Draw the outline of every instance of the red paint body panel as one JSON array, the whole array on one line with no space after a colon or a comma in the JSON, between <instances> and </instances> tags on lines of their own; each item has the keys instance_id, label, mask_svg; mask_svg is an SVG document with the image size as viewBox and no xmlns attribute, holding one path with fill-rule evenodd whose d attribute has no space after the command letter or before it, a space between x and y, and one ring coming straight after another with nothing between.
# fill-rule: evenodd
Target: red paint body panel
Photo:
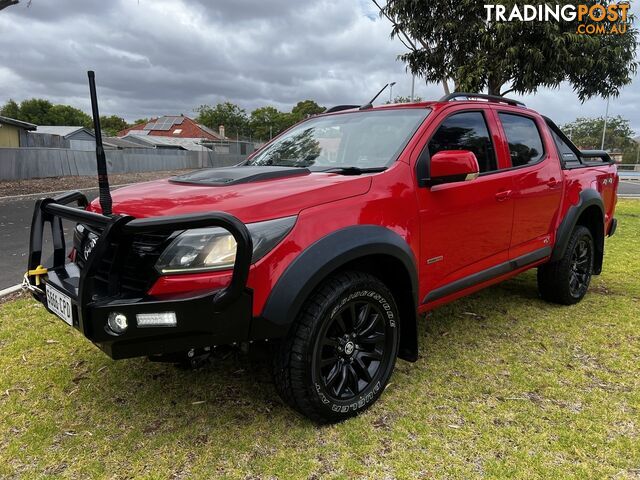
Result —
<instances>
[{"instance_id":1,"label":"red paint body panel","mask_svg":"<svg viewBox=\"0 0 640 480\"><path fill-rule=\"evenodd\" d=\"M613 218L616 200L617 178L615 166L607 164L567 170L562 169L552 137L542 117L530 109L476 101L455 101L383 106L376 109L413 108L430 108L431 112L394 163L384 172L358 176L318 173L253 183L216 187L172 183L164 180L124 187L113 192L113 212L140 217L161 216L213 211L225 211L248 223L294 215L298 217L294 228L274 249L251 267L248 283L254 294L253 314L259 316L273 287L293 260L313 243L339 229L354 225L378 225L390 229L405 239L418 263L419 302L433 290L544 247L553 247L558 227L571 206L578 204L580 191L591 187L600 193L606 209L605 216L606 230ZM496 153L499 170L470 181L443 184L425 188L418 187L417 163L421 152L442 121L452 113L472 110L484 113ZM498 116L501 111L529 116L536 122L544 143L545 156L538 164L512 168L508 144ZM158 296L223 288L230 280L230 271L173 275L160 277L148 293ZM510 277L548 260L546 259L419 306L419 310L425 311ZM100 211L96 200L89 209Z\"/></svg>"},{"instance_id":2,"label":"red paint body panel","mask_svg":"<svg viewBox=\"0 0 640 480\"><path fill-rule=\"evenodd\" d=\"M249 223L294 215L308 207L336 201L347 197L360 195L368 191L372 180L368 177L343 176L325 173L314 173L306 176L284 178L277 181L265 181L236 185L232 187L206 186L171 182L167 180L152 181L120 188L112 192L113 212L117 214L126 214L138 218L156 216L165 216L214 211L224 211L232 214L245 223ZM93 202L91 206L95 211L100 211L99 203Z\"/></svg>"}]
</instances>

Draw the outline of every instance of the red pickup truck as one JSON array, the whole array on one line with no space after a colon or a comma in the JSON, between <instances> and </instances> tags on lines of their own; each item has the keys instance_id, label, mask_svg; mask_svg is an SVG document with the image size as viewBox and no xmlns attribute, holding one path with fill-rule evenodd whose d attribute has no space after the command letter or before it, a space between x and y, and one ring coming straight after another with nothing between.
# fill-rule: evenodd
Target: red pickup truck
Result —
<instances>
[{"instance_id":1,"label":"red pickup truck","mask_svg":"<svg viewBox=\"0 0 640 480\"><path fill-rule=\"evenodd\" d=\"M340 106L293 126L236 167L199 170L172 178L124 187L113 192L113 215L103 215L98 201L89 204L79 191L37 201L31 233L28 285L38 300L114 359L142 356L169 361L206 355L218 346L274 341L273 373L279 394L291 407L319 422L339 421L367 409L383 392L398 357L412 362L418 358L417 315L535 267L542 299L572 305L586 294L591 277L602 271L605 237L615 233L616 167L604 151L579 151L551 121L512 99L457 92L438 101L375 107ZM40 270L44 224L51 224L54 250L53 263ZM61 219L75 222L73 248L66 250Z\"/></svg>"}]
</instances>

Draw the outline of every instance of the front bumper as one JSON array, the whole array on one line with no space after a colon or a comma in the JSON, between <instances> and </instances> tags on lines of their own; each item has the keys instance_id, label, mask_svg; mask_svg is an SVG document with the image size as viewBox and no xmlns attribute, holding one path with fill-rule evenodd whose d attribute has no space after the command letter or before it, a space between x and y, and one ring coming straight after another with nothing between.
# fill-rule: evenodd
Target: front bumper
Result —
<instances>
[{"instance_id":1,"label":"front bumper","mask_svg":"<svg viewBox=\"0 0 640 480\"><path fill-rule=\"evenodd\" d=\"M167 217L136 219L126 216L105 216L83 210L87 205L86 197L79 192L71 192L54 198L37 200L31 230L29 261L28 267L31 271L41 264L43 234L45 225L50 224L54 250L53 265L47 265L47 275L40 284L33 278L26 278L27 286L34 296L48 308L46 288L52 287L71 299L73 326L111 357L115 359L170 353L244 341L248 339L252 313L252 292L246 286L252 252L252 241L246 226L236 218L224 212ZM156 297L147 295L146 290L134 291L122 289L123 263L133 242L141 235L178 232L187 229L212 226L225 228L233 235L237 243L236 259L230 284L224 289L199 294ZM74 262L68 264L62 223L63 219L97 228L101 233L93 249L80 269ZM136 320L136 314L174 312L178 323L171 327L138 327ZM107 317L113 312L124 314L128 320L128 328L122 335L115 335L107 327ZM75 201L80 208L68 206Z\"/></svg>"}]
</instances>

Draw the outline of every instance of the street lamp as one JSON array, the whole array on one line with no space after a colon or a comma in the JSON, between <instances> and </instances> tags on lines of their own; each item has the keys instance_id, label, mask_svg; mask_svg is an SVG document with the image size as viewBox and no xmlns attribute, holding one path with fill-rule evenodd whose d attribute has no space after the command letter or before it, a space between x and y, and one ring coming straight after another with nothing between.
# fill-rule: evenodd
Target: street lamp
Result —
<instances>
[{"instance_id":1,"label":"street lamp","mask_svg":"<svg viewBox=\"0 0 640 480\"><path fill-rule=\"evenodd\" d=\"M390 90L389 99L389 103L392 103L392 95L393 87L396 83L397 82L392 82L389 84Z\"/></svg>"}]
</instances>

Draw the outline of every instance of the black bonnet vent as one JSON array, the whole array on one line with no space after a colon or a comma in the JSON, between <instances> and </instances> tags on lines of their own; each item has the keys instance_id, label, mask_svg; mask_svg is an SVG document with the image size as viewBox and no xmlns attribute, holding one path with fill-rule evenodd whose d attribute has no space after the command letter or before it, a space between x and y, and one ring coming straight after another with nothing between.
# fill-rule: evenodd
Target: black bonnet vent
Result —
<instances>
[{"instance_id":1,"label":"black bonnet vent","mask_svg":"<svg viewBox=\"0 0 640 480\"><path fill-rule=\"evenodd\" d=\"M277 179L287 177L307 175L311 173L307 168L264 166L238 166L236 167L203 169L182 175L172 177L170 181L176 183L182 183L207 186L223 186Z\"/></svg>"}]
</instances>

